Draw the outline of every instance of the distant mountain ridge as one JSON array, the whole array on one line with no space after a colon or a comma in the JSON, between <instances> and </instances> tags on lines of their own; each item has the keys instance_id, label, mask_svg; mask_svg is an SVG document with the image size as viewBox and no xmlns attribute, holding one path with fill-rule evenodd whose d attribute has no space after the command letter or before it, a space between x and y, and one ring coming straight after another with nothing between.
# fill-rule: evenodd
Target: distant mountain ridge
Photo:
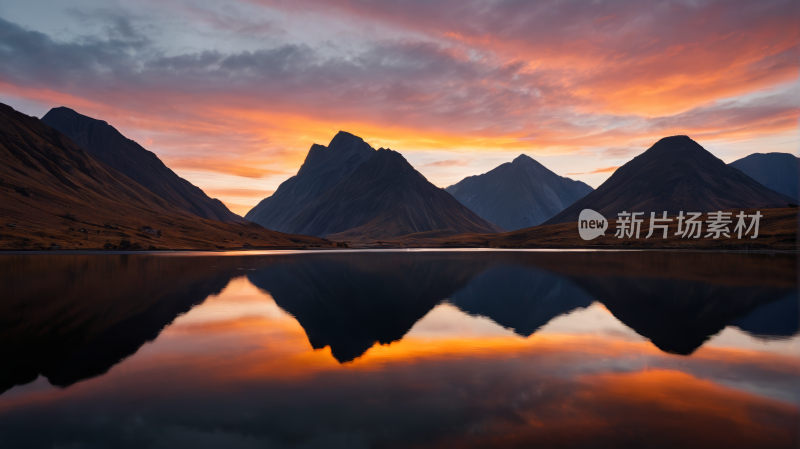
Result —
<instances>
[{"instance_id":1,"label":"distant mountain ridge","mask_svg":"<svg viewBox=\"0 0 800 449\"><path fill-rule=\"evenodd\" d=\"M329 236L337 240L358 239L386 239L419 232L438 231L455 234L469 232L492 233L504 230L478 216L460 203L448 193L430 183L397 152L387 149L374 150L360 138L344 132L339 132L328 147L314 145L297 175L284 182L273 196L264 200L246 216L260 224L289 232L322 237Z\"/></svg>"},{"instance_id":2,"label":"distant mountain ridge","mask_svg":"<svg viewBox=\"0 0 800 449\"><path fill-rule=\"evenodd\" d=\"M549 219L592 191L591 187L582 182L559 176L525 154L519 156L509 163L505 163L484 174L465 178L459 182L445 189L459 201L481 217L510 231L536 226Z\"/></svg>"},{"instance_id":3,"label":"distant mountain ridge","mask_svg":"<svg viewBox=\"0 0 800 449\"><path fill-rule=\"evenodd\" d=\"M369 159L375 153L374 149L361 138L340 130L327 146L313 144L302 166L296 175L283 182L271 196L264 199L246 214L245 218L267 228L284 232L294 228L289 223L301 210L346 176L353 172L359 165Z\"/></svg>"},{"instance_id":4,"label":"distant mountain ridge","mask_svg":"<svg viewBox=\"0 0 800 449\"><path fill-rule=\"evenodd\" d=\"M795 199L800 198L800 160L792 154L774 152L765 154L761 153L755 153L733 162L728 165L741 171L770 189Z\"/></svg>"},{"instance_id":5,"label":"distant mountain ridge","mask_svg":"<svg viewBox=\"0 0 800 449\"><path fill-rule=\"evenodd\" d=\"M246 223L246 220L230 211L221 201L208 197L202 190L176 174L170 169L153 153L147 150L134 141L127 138L107 122L86 116L66 107L58 107L50 110L40 121L64 134L95 158L122 173L158 196L186 211L203 218L232 223Z\"/></svg>"},{"instance_id":6,"label":"distant mountain ridge","mask_svg":"<svg viewBox=\"0 0 800 449\"><path fill-rule=\"evenodd\" d=\"M650 212L676 214L681 211L706 212L739 208L743 209L784 207L796 200L764 186L737 169L729 166L687 136L674 136L661 139L649 149L622 166L605 182L595 190L543 224L576 222L582 209L593 209L607 218L616 218L618 213L625 211L644 212L647 217Z\"/></svg>"}]
</instances>

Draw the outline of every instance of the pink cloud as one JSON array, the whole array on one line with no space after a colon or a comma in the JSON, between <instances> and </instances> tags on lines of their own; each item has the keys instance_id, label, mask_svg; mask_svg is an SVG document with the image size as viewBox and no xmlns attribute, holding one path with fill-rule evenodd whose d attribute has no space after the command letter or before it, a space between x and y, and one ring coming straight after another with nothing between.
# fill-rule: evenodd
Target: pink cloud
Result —
<instances>
[{"instance_id":1,"label":"pink cloud","mask_svg":"<svg viewBox=\"0 0 800 449\"><path fill-rule=\"evenodd\" d=\"M433 162L422 165L424 167L447 167L460 166L464 166L468 165L468 162L459 160L450 159L446 160L437 161Z\"/></svg>"}]
</instances>

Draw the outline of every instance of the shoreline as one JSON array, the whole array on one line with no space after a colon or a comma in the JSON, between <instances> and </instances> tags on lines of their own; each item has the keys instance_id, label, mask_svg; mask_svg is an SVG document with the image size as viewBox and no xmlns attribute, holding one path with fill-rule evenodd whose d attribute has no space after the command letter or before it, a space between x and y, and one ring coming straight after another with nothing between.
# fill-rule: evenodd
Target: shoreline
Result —
<instances>
[{"instance_id":1,"label":"shoreline","mask_svg":"<svg viewBox=\"0 0 800 449\"><path fill-rule=\"evenodd\" d=\"M161 243L165 246L139 245L139 249L127 249L134 243L128 240L128 246L110 245L111 240L132 238L116 229L117 235L101 235L92 242L93 248L76 248L76 241L65 241L55 236L41 238L38 244L26 248L11 244L0 249L0 254L18 252L23 254L38 253L91 252L101 254L125 254L171 252L206 252L210 253L268 251L315 251L405 249L432 249L561 250L656 250L679 251L796 252L800 249L798 245L798 208L775 208L760 210L763 214L758 237L753 240L746 235L740 239L732 232L730 237L686 239L676 236L677 223L671 223L667 229L667 238L631 238L619 239L614 236L615 220L609 220L607 232L591 240L584 240L579 235L577 222L537 226L509 232L490 234L456 234L449 230L429 231L395 237L364 236L354 240L334 241L311 236L282 234L283 240L272 238L280 233L262 228L252 228L250 232L231 241L208 239L202 241L191 235L150 239L149 243ZM21 239L23 235L11 236L0 233L0 238ZM263 237L262 243L279 243L270 245L252 245ZM175 231L165 227L165 233ZM752 214L756 210L744 210ZM99 245L109 245L106 249Z\"/></svg>"},{"instance_id":2,"label":"shoreline","mask_svg":"<svg viewBox=\"0 0 800 449\"><path fill-rule=\"evenodd\" d=\"M258 254L264 252L305 253L356 252L398 252L402 251L413 252L439 251L452 252L464 251L487 252L632 252L684 252L707 253L751 253L756 254L783 253L787 254L800 253L800 249L786 249L764 248L753 249L729 248L683 248L669 247L665 248L595 247L541 247L507 248L471 246L453 247L416 247L386 246L384 247L322 248L251 248L240 250L176 249L154 250L142 250L126 251L122 250L84 249L52 250L8 250L0 249L0 256L7 255L157 255L195 253L200 253L204 255L222 254L229 255L239 255Z\"/></svg>"}]
</instances>

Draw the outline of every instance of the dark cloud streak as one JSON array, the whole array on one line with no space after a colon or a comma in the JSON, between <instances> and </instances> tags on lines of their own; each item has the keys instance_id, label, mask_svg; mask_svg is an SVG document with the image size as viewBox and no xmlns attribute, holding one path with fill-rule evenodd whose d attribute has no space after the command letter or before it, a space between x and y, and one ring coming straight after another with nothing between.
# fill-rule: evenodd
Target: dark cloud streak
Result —
<instances>
[{"instance_id":1,"label":"dark cloud streak","mask_svg":"<svg viewBox=\"0 0 800 449\"><path fill-rule=\"evenodd\" d=\"M519 66L474 62L433 43L385 41L375 43L365 50L349 58L325 57L309 46L289 44L252 51L225 53L213 50L169 56L140 34L127 21L115 20L113 37L82 42L58 42L41 33L26 30L0 18L0 57L4 60L0 76L6 83L36 88L70 88L89 98L111 91L125 96L187 94L215 94L229 97L260 98L273 104L298 105L323 110L333 104L337 105L336 115L356 114L363 110L393 118L418 115L424 110L427 116L465 120L478 127L481 122L502 122L504 117L510 118L521 109L533 110L541 91L547 88L537 75L519 72Z\"/></svg>"},{"instance_id":2,"label":"dark cloud streak","mask_svg":"<svg viewBox=\"0 0 800 449\"><path fill-rule=\"evenodd\" d=\"M419 2L401 7L395 2L335 0L321 4L314 0L300 0L291 4L270 1L258 2L290 10L304 6L429 33L430 39L374 40L349 53L333 54L307 44L282 43L250 51L227 52L216 50L169 52L148 37L155 32L132 15L114 11L72 12L86 20L105 20L103 33L64 42L0 19L0 82L28 88L60 91L101 103L113 102L138 111L168 110L172 105L194 103L196 107L228 106L256 110L263 107L335 121L358 121L367 117L380 123L459 134L510 135L551 146L559 141L585 141L588 135L598 138L696 129L713 136L785 121L797 108L776 98L754 100L746 104L715 101L674 113L644 116L598 111L590 98L595 95L603 102L642 79L663 80L666 87L674 76L686 76L687 62L706 55L715 69L724 68L733 53L719 46L731 44L733 26L740 26L736 39L763 32L769 23L783 24L786 1L746 2L612 2L600 1L582 5L566 2L470 1ZM747 69L736 76L739 83L769 83L770 75L797 67L794 48L770 52L739 64ZM269 32L268 22L194 8L192 13L216 27L239 31L252 25ZM791 32L779 30L757 42L783 45L779 38ZM701 82L684 91L708 89ZM664 54L677 54L674 64Z\"/></svg>"}]
</instances>

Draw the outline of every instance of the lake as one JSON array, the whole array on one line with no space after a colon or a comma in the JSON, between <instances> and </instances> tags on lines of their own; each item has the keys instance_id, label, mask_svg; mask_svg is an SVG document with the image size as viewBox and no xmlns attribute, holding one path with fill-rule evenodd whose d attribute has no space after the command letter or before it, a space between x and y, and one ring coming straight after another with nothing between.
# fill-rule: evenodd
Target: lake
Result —
<instances>
[{"instance_id":1,"label":"lake","mask_svg":"<svg viewBox=\"0 0 800 449\"><path fill-rule=\"evenodd\" d=\"M0 255L0 448L340 448L655 447L796 448L800 437L800 335L796 254L616 251L401 250L397 251Z\"/></svg>"}]
</instances>

